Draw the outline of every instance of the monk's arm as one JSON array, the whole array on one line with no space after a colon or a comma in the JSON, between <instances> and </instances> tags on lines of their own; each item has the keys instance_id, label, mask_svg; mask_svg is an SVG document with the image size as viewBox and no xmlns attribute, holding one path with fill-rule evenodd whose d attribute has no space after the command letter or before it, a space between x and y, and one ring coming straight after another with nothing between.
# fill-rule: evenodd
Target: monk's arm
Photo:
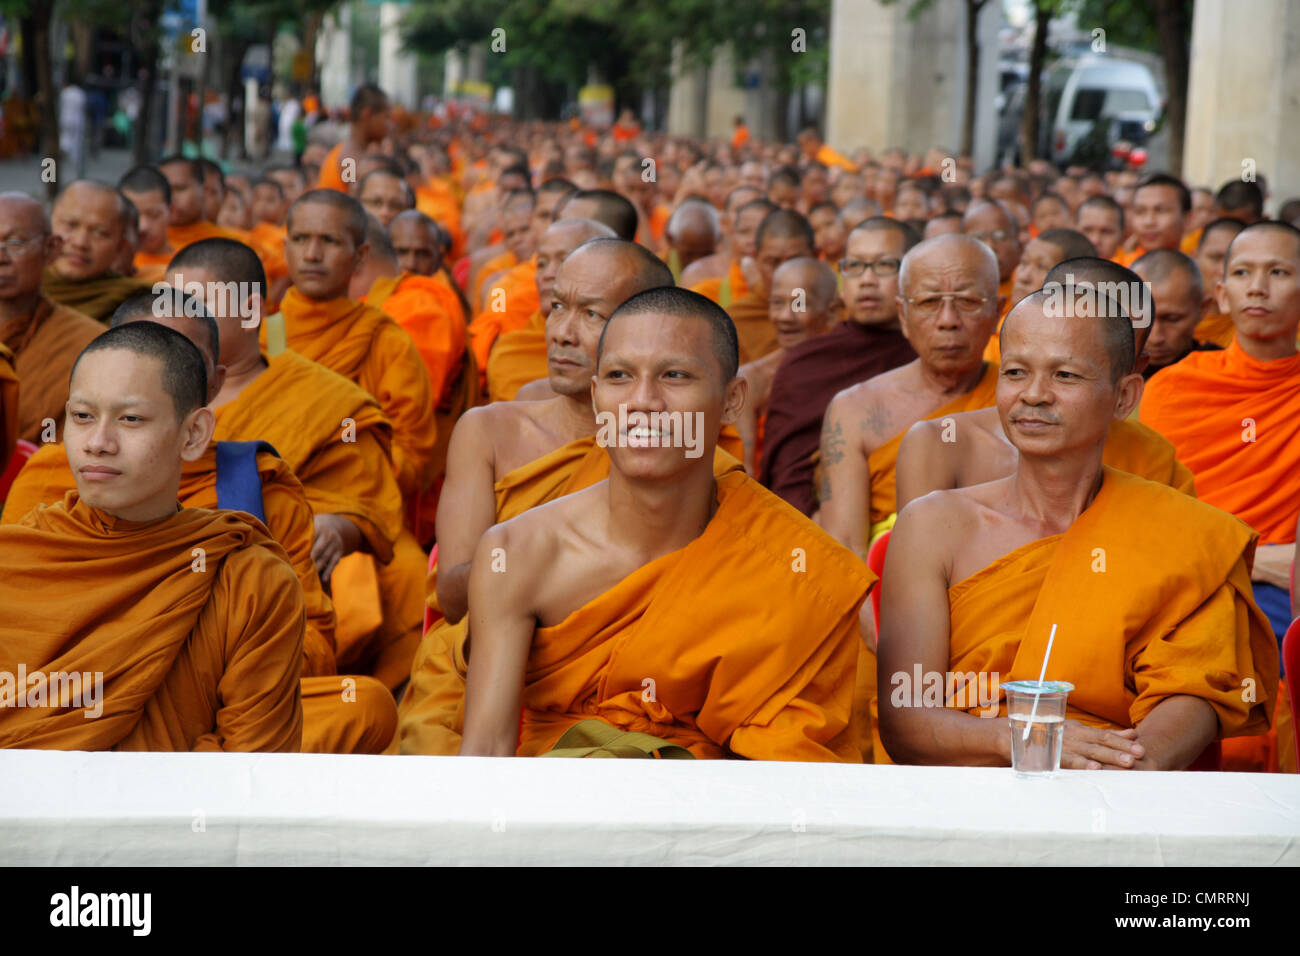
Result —
<instances>
[{"instance_id":1,"label":"monk's arm","mask_svg":"<svg viewBox=\"0 0 1300 956\"><path fill-rule=\"evenodd\" d=\"M1218 735L1219 723L1214 708L1202 698L1188 695L1177 695L1163 699L1137 726L1138 739L1147 753L1133 764L1134 769L1159 770L1181 770L1193 763Z\"/></svg>"},{"instance_id":2,"label":"monk's arm","mask_svg":"<svg viewBox=\"0 0 1300 956\"><path fill-rule=\"evenodd\" d=\"M865 562L868 547L867 526L869 520L870 474L860 428L852 411L852 403L848 392L841 392L831 401L824 416L820 447L821 480L818 496L820 504L818 524Z\"/></svg>"},{"instance_id":3,"label":"monk's arm","mask_svg":"<svg viewBox=\"0 0 1300 956\"><path fill-rule=\"evenodd\" d=\"M1273 585L1285 590L1292 588L1291 569L1296 553L1296 544L1282 544L1266 545L1262 544L1257 547L1251 572L1252 580ZM1296 606L1293 595L1292 602L1293 610Z\"/></svg>"},{"instance_id":4,"label":"monk's arm","mask_svg":"<svg viewBox=\"0 0 1300 956\"><path fill-rule=\"evenodd\" d=\"M437 439L436 398L432 395L429 374L423 360L407 333L394 324L385 332L381 378L376 390L372 391L393 427L393 466L404 498L410 500L426 487L431 479L429 472Z\"/></svg>"},{"instance_id":5,"label":"monk's arm","mask_svg":"<svg viewBox=\"0 0 1300 956\"><path fill-rule=\"evenodd\" d=\"M910 502L936 490L948 490L955 485L945 481L943 447L939 444L940 436L933 421L919 421L909 429L900 443L896 465L896 510L900 511Z\"/></svg>"},{"instance_id":6,"label":"monk's arm","mask_svg":"<svg viewBox=\"0 0 1300 956\"><path fill-rule=\"evenodd\" d=\"M920 688L911 688L916 673L939 676L945 681L950 668L950 628L946 559L934 542L954 539L959 530L944 504L925 499L900 512L891 537L882 579L881 624L877 650L877 680L880 736L890 756L896 763L981 766L1007 766L1010 761L1010 744L1006 720L988 719L945 707L912 706L921 698Z\"/></svg>"},{"instance_id":7,"label":"monk's arm","mask_svg":"<svg viewBox=\"0 0 1300 956\"><path fill-rule=\"evenodd\" d=\"M536 622L530 599L535 589L534 562L511 545L507 530L500 526L488 530L480 539L470 577L470 634L473 646L466 644L467 666L464 731L460 754L472 756L514 756L517 748L526 667ZM507 555L504 570L493 570L493 551Z\"/></svg>"},{"instance_id":8,"label":"monk's arm","mask_svg":"<svg viewBox=\"0 0 1300 956\"><path fill-rule=\"evenodd\" d=\"M445 480L440 496L436 524L438 535L437 595L439 607L449 623L457 623L467 612L471 560L479 539L496 521L492 448L486 427L489 423L487 410L470 410L456 424L449 444Z\"/></svg>"}]
</instances>

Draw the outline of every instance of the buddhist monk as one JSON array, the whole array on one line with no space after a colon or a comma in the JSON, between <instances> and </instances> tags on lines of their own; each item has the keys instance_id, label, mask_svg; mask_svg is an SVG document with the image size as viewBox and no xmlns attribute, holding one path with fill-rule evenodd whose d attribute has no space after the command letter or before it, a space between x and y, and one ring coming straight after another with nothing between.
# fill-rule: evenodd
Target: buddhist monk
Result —
<instances>
[{"instance_id":1,"label":"buddhist monk","mask_svg":"<svg viewBox=\"0 0 1300 956\"><path fill-rule=\"evenodd\" d=\"M963 232L985 243L995 253L999 268L999 295L1010 298L1012 291L1013 274L1022 253L1017 220L1008 207L997 200L974 203L968 208L963 217Z\"/></svg>"},{"instance_id":2,"label":"buddhist monk","mask_svg":"<svg viewBox=\"0 0 1300 956\"><path fill-rule=\"evenodd\" d=\"M1109 196L1099 195L1090 198L1081 203L1075 215L1074 228L1085 236L1093 245L1098 257L1108 259L1114 258L1125 235L1125 223L1123 208Z\"/></svg>"},{"instance_id":3,"label":"buddhist monk","mask_svg":"<svg viewBox=\"0 0 1300 956\"><path fill-rule=\"evenodd\" d=\"M779 265L791 258L816 256L814 233L806 218L795 210L778 209L768 213L760 225L756 238L756 253L758 285L742 297L734 300L726 310L733 320L741 343L741 360L743 365L761 358L777 348L776 336L768 314L768 302L773 274Z\"/></svg>"},{"instance_id":4,"label":"buddhist monk","mask_svg":"<svg viewBox=\"0 0 1300 956\"><path fill-rule=\"evenodd\" d=\"M118 189L136 207L139 223L139 237L134 262L137 277L144 281L153 282L161 278L174 251L167 240L167 230L170 223L171 192L169 183L156 167L146 165L133 168L119 180Z\"/></svg>"},{"instance_id":5,"label":"buddhist monk","mask_svg":"<svg viewBox=\"0 0 1300 956\"><path fill-rule=\"evenodd\" d=\"M185 337L156 323L140 322L107 331L83 351L71 373L65 443L77 488L56 505L38 507L17 524L0 527L0 602L7 612L0 621L0 671L28 671L27 707L0 706L0 746L75 750L298 751L303 722L299 683L303 650L304 608L301 587L283 551L260 522L235 512L177 506L183 464L203 455L213 432L203 357ZM83 679L79 687L66 683L73 674ZM34 689L44 705L31 706ZM3 695L12 706L13 687ZM33 686L32 674L46 675Z\"/></svg>"},{"instance_id":6,"label":"buddhist monk","mask_svg":"<svg viewBox=\"0 0 1300 956\"><path fill-rule=\"evenodd\" d=\"M1224 276L1224 263L1229 245L1235 237L1244 227L1239 219L1221 218L1212 221L1203 228L1195 255L1205 289L1210 299L1209 307L1195 331L1196 339L1227 347L1233 339L1235 331L1231 316L1220 313L1214 297L1215 286Z\"/></svg>"},{"instance_id":7,"label":"buddhist monk","mask_svg":"<svg viewBox=\"0 0 1300 956\"><path fill-rule=\"evenodd\" d=\"M763 197L737 204L731 219L732 223L729 240L730 258L725 268L713 277L694 282L689 288L719 304L725 310L734 302L744 297L761 284L756 262L758 228L769 213L777 207ZM684 284L693 281L688 271L682 276Z\"/></svg>"},{"instance_id":8,"label":"buddhist monk","mask_svg":"<svg viewBox=\"0 0 1300 956\"><path fill-rule=\"evenodd\" d=\"M48 265L58 258L62 241L51 232L50 222L40 204L23 193L0 193L0 294L0 341L12 354L14 370L23 385L17 400L15 438L37 443L61 440L67 395L67 383L75 359L86 346L105 330L102 325L80 312L53 301L42 292L42 280Z\"/></svg>"},{"instance_id":9,"label":"buddhist monk","mask_svg":"<svg viewBox=\"0 0 1300 956\"><path fill-rule=\"evenodd\" d=\"M1131 216L1133 234L1116 255L1114 259L1122 265L1129 266L1142 255L1155 249L1179 249L1183 243L1187 216L1191 208L1190 193L1180 179L1164 173L1153 173L1141 179L1133 192ZM1195 250L1194 239L1189 250Z\"/></svg>"},{"instance_id":10,"label":"buddhist monk","mask_svg":"<svg viewBox=\"0 0 1300 956\"><path fill-rule=\"evenodd\" d=\"M274 221L283 225L283 217L287 212L288 207L307 189L308 183L301 168L290 166L271 166L266 168L266 178L279 184L283 190L284 206L280 214Z\"/></svg>"},{"instance_id":11,"label":"buddhist monk","mask_svg":"<svg viewBox=\"0 0 1300 956\"><path fill-rule=\"evenodd\" d=\"M254 184L252 189L253 199L251 210L254 221L254 232L260 227L269 227L278 231L281 236L285 217L291 201L282 184L268 175Z\"/></svg>"},{"instance_id":12,"label":"buddhist monk","mask_svg":"<svg viewBox=\"0 0 1300 956\"><path fill-rule=\"evenodd\" d=\"M747 185L742 178L741 184L727 193L720 214L719 221L722 237L715 253L692 264L684 269L678 284L688 288L710 280L721 282L726 275L735 255L733 232L736 211L748 202L765 197L764 187Z\"/></svg>"},{"instance_id":13,"label":"buddhist monk","mask_svg":"<svg viewBox=\"0 0 1300 956\"><path fill-rule=\"evenodd\" d=\"M411 670L411 680L401 705L400 737L402 753L455 754L459 746L464 714L464 642L470 563L480 536L491 526L545 501L601 480L608 472L608 455L595 442L597 424L589 395L600 331L618 305L635 293L671 283L671 276L663 262L636 243L601 237L581 245L565 259L554 282L552 310L547 319L549 386L557 397L546 401L497 402L465 413L453 433L438 523L438 564L429 583L429 603L441 619L422 639Z\"/></svg>"},{"instance_id":14,"label":"buddhist monk","mask_svg":"<svg viewBox=\"0 0 1300 956\"><path fill-rule=\"evenodd\" d=\"M609 440L610 479L493 527L479 542L470 583L471 633L463 755L650 755L667 749L669 755L856 762L861 756L847 722L859 643L852 618L873 577L818 529L737 469L716 478L711 456L719 427L739 412L746 388L736 377L739 343L725 313L705 298L673 287L642 293L615 312L602 337L592 396L597 412L665 410L702 419L706 441L698 457L659 439L661 433L632 425ZM790 572L787 543L823 563L817 599L797 593L813 580ZM513 557L507 572L493 576L491 558L501 546ZM678 616L683 599L694 609L687 628ZM682 383L669 385L666 369L682 369ZM752 548L754 541L782 542L769 550Z\"/></svg>"},{"instance_id":15,"label":"buddhist monk","mask_svg":"<svg viewBox=\"0 0 1300 956\"><path fill-rule=\"evenodd\" d=\"M796 211L800 201L800 175L797 169L791 166L784 166L776 169L771 176L767 190L767 198L776 208L791 211Z\"/></svg>"},{"instance_id":16,"label":"buddhist monk","mask_svg":"<svg viewBox=\"0 0 1300 956\"><path fill-rule=\"evenodd\" d=\"M487 369L488 394L491 401L514 401L522 386L548 377L546 320L552 308L554 283L562 263L571 252L592 238L616 238L611 227L590 220L565 218L553 223L543 234L536 252L536 282L539 307L524 328L507 333L501 337L492 350Z\"/></svg>"},{"instance_id":17,"label":"buddhist monk","mask_svg":"<svg viewBox=\"0 0 1300 956\"><path fill-rule=\"evenodd\" d=\"M812 515L817 507L814 477L823 417L828 405L837 392L916 358L916 353L900 329L897 300L899 267L905 254L920 240L912 228L886 217L872 217L859 225L848 235L845 258L839 263L846 319L825 334L790 348L774 375L767 413L759 475L764 485L805 514Z\"/></svg>"},{"instance_id":18,"label":"buddhist monk","mask_svg":"<svg viewBox=\"0 0 1300 956\"><path fill-rule=\"evenodd\" d=\"M614 230L620 240L633 241L636 235L637 221L636 209L630 200L610 190L600 189L581 189L563 196L554 208L553 217L557 221L561 218L580 218L604 223Z\"/></svg>"},{"instance_id":19,"label":"buddhist monk","mask_svg":"<svg viewBox=\"0 0 1300 956\"><path fill-rule=\"evenodd\" d=\"M1014 304L1027 295L1041 288L1048 272L1058 264L1068 259L1080 257L1093 257L1096 253L1095 247L1080 233L1068 228L1046 230L1025 244L1020 259L1013 273L1011 293L1004 304L1000 319L1006 315ZM989 341L984 354L986 360L996 364L1000 359L998 339L995 335Z\"/></svg>"},{"instance_id":20,"label":"buddhist monk","mask_svg":"<svg viewBox=\"0 0 1300 956\"><path fill-rule=\"evenodd\" d=\"M1016 446L1007 437L995 407L918 422L908 432L900 446L896 475L898 511L911 501L935 490L950 490L1006 477L1014 472L1017 460ZM1135 373L1141 375L1149 360L1143 349L1153 324L1150 317L1151 304L1136 273L1107 259L1082 258L1063 261L1047 274L1044 288L1055 288L1063 296L1072 289L1095 292L1109 298L1126 298L1133 327ZM1168 485L1192 496L1195 492L1192 474L1176 457L1173 445L1158 433L1133 418L1110 422L1102 462L1106 466ZM1076 316L1087 322L1098 312L1094 309Z\"/></svg>"},{"instance_id":21,"label":"buddhist monk","mask_svg":"<svg viewBox=\"0 0 1300 956\"><path fill-rule=\"evenodd\" d=\"M233 231L217 226L214 220L205 218L205 205L208 201L205 192L205 184L213 179L205 176L204 167L199 161L179 155L172 155L159 160L158 167L171 187L170 219L168 229L168 243L176 253L195 241L211 238L240 239Z\"/></svg>"},{"instance_id":22,"label":"buddhist monk","mask_svg":"<svg viewBox=\"0 0 1300 956\"><path fill-rule=\"evenodd\" d=\"M143 281L121 275L114 268L118 260L131 247L127 232L128 200L113 187L87 180L73 182L56 197L50 216L51 230L60 240L59 248L44 276L44 293L55 301L97 319L106 319L123 300L148 287Z\"/></svg>"},{"instance_id":23,"label":"buddhist monk","mask_svg":"<svg viewBox=\"0 0 1300 956\"><path fill-rule=\"evenodd\" d=\"M1245 226L1263 220L1264 194L1258 182L1233 179L1225 183L1215 195L1213 215L1210 219L1223 218L1235 219Z\"/></svg>"},{"instance_id":24,"label":"buddhist monk","mask_svg":"<svg viewBox=\"0 0 1300 956\"><path fill-rule=\"evenodd\" d=\"M664 232L667 248L667 262L676 280L680 279L683 270L694 262L713 254L721 237L719 214L713 206L702 200L687 200L682 203L667 221Z\"/></svg>"},{"instance_id":25,"label":"buddhist monk","mask_svg":"<svg viewBox=\"0 0 1300 956\"><path fill-rule=\"evenodd\" d=\"M1054 640L1045 678L1071 682L1059 764L1066 769L1183 769L1215 739L1262 732L1271 724L1277 648L1250 593L1249 568L1256 535L1239 521L1191 497L1103 466L1109 422L1127 418L1141 393L1129 316L1108 300L1097 318L1080 321L1044 290L1019 302L1004 325L997 409L1018 456L1013 475L975 486L928 495L904 508L893 531L884 571L878 671L881 737L891 759L905 763L996 766L1010 763L1009 725L994 682L1039 678L1049 637ZM904 686L913 674L935 674L946 689L931 700Z\"/></svg>"},{"instance_id":26,"label":"buddhist monk","mask_svg":"<svg viewBox=\"0 0 1300 956\"><path fill-rule=\"evenodd\" d=\"M808 220L814 231L815 243L818 256L821 260L833 266L843 255L847 232L840 221L838 208L831 201L824 201L814 205L809 211Z\"/></svg>"},{"instance_id":27,"label":"buddhist monk","mask_svg":"<svg viewBox=\"0 0 1300 956\"><path fill-rule=\"evenodd\" d=\"M956 234L962 233L962 214L955 211L939 213L929 220L922 235L925 240L941 235Z\"/></svg>"},{"instance_id":28,"label":"buddhist monk","mask_svg":"<svg viewBox=\"0 0 1300 956\"><path fill-rule=\"evenodd\" d=\"M835 272L825 262L811 258L795 258L784 263L774 271L769 299L769 314L776 334L778 349L740 368L738 375L747 381L747 398L736 424L744 444L744 463L748 474L757 476L759 455L773 378L787 351L814 336L822 334L837 320L840 310Z\"/></svg>"},{"instance_id":29,"label":"buddhist monk","mask_svg":"<svg viewBox=\"0 0 1300 956\"><path fill-rule=\"evenodd\" d=\"M1056 229L1067 229L1071 227L1072 221L1070 206L1064 198L1056 193L1051 191L1043 193L1034 200L1030 207L1031 225L1034 235L1040 235L1047 230Z\"/></svg>"},{"instance_id":30,"label":"buddhist monk","mask_svg":"<svg viewBox=\"0 0 1300 956\"><path fill-rule=\"evenodd\" d=\"M1209 305L1210 298L1205 294L1200 270L1193 259L1178 250L1153 250L1134 262L1132 269L1149 287L1154 309L1150 333L1145 344L1145 351L1150 360L1142 375L1147 380L1157 372L1180 361L1193 352L1221 350L1221 346L1195 339L1195 332Z\"/></svg>"},{"instance_id":31,"label":"buddhist monk","mask_svg":"<svg viewBox=\"0 0 1300 956\"><path fill-rule=\"evenodd\" d=\"M372 84L361 84L354 93L349 104L349 127L347 137L331 149L322 162L316 187L348 192L350 184L357 183L356 164L362 155L379 146L391 133L391 105L388 97L381 88Z\"/></svg>"},{"instance_id":32,"label":"buddhist monk","mask_svg":"<svg viewBox=\"0 0 1300 956\"><path fill-rule=\"evenodd\" d=\"M404 177L390 170L380 168L367 173L360 179L357 188L357 199L370 215L374 216L385 229L400 212L415 208L415 197Z\"/></svg>"},{"instance_id":33,"label":"buddhist monk","mask_svg":"<svg viewBox=\"0 0 1300 956\"><path fill-rule=\"evenodd\" d=\"M1179 457L1195 474L1198 497L1242 519L1258 533L1261 542L1252 569L1256 598L1280 639L1290 622L1289 572L1295 553L1295 535L1300 506L1296 475L1300 473L1300 360L1295 342L1300 321L1300 232L1286 223L1264 222L1245 227L1232 242L1216 293L1220 311L1233 317L1235 339L1225 350L1195 352L1151 378L1140 411L1141 419L1173 442Z\"/></svg>"}]
</instances>

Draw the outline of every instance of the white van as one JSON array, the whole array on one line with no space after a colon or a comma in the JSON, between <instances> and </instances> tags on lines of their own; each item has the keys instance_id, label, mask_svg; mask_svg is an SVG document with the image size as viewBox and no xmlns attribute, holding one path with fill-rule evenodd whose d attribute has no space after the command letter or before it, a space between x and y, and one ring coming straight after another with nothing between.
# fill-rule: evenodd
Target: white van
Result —
<instances>
[{"instance_id":1,"label":"white van","mask_svg":"<svg viewBox=\"0 0 1300 956\"><path fill-rule=\"evenodd\" d=\"M1151 71L1145 64L1112 56L1091 54L1059 60L1047 73L1044 84L1044 129L1047 141L1041 153L1057 164L1067 163L1079 142L1102 116L1141 126L1148 133L1153 130L1161 109L1159 92Z\"/></svg>"}]
</instances>

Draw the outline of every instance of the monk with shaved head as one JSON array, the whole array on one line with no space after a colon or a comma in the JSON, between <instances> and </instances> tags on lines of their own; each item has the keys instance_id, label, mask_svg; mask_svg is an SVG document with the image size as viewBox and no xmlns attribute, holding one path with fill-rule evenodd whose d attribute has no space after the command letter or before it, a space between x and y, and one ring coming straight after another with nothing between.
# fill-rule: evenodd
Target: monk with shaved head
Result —
<instances>
[{"instance_id":1,"label":"monk with shaved head","mask_svg":"<svg viewBox=\"0 0 1300 956\"><path fill-rule=\"evenodd\" d=\"M743 186L731 191L726 198L720 224L725 236L725 250L699 261L682 272L681 285L706 296L726 309L761 283L756 264L756 239L758 227L768 213L775 209L775 205L766 200L761 190Z\"/></svg>"},{"instance_id":2,"label":"monk with shaved head","mask_svg":"<svg viewBox=\"0 0 1300 956\"><path fill-rule=\"evenodd\" d=\"M668 219L664 234L668 249L667 262L676 279L680 279L684 269L693 263L713 254L721 238L720 217L712 206L702 201L684 201Z\"/></svg>"},{"instance_id":3,"label":"monk with shaved head","mask_svg":"<svg viewBox=\"0 0 1300 956\"><path fill-rule=\"evenodd\" d=\"M1204 288L1210 300L1208 309L1195 331L1196 339L1212 343L1224 348L1230 344L1235 336L1235 328L1231 316L1220 312L1215 298L1217 285L1224 277L1226 255L1231 242L1244 227L1240 220L1227 218L1213 220L1203 227L1194 257L1200 270Z\"/></svg>"},{"instance_id":4,"label":"monk with shaved head","mask_svg":"<svg viewBox=\"0 0 1300 956\"><path fill-rule=\"evenodd\" d=\"M136 167L124 174L118 184L119 191L136 207L139 224L139 238L133 261L137 277L151 282L162 277L166 266L174 252L168 241L167 231L170 223L171 192L169 183L156 167L144 165Z\"/></svg>"},{"instance_id":5,"label":"monk with shaved head","mask_svg":"<svg viewBox=\"0 0 1300 956\"><path fill-rule=\"evenodd\" d=\"M1211 342L1201 342L1195 338L1196 330L1211 301L1203 288L1201 273L1194 259L1176 250L1155 250L1134 261L1133 270L1149 287L1153 306L1151 330L1144 348L1150 362L1142 374L1147 380L1159 371L1176 363L1196 351L1216 351L1222 348Z\"/></svg>"},{"instance_id":6,"label":"monk with shaved head","mask_svg":"<svg viewBox=\"0 0 1300 956\"><path fill-rule=\"evenodd\" d=\"M900 763L994 766L1010 764L1007 709L990 682L1040 678L1071 682L1059 765L1071 769L1184 769L1216 739L1264 732L1271 723L1278 657L1266 620L1251 596L1249 569L1256 533L1223 512L1169 488L1104 466L1102 458L1111 422L1128 417L1141 394L1130 317L1115 301L1076 289L1038 292L1019 302L1004 323L996 406L1003 428L1019 454L1009 477L925 496L902 509L891 537L883 575L878 670L881 739L889 757ZM945 699L914 707L898 676L921 672L963 675ZM1049 636L1054 640L1045 673L1042 669Z\"/></svg>"},{"instance_id":7,"label":"monk with shaved head","mask_svg":"<svg viewBox=\"0 0 1300 956\"><path fill-rule=\"evenodd\" d=\"M758 285L746 295L734 301L726 309L735 324L741 344L741 362L745 364L763 357L777 348L776 336L767 312L773 274L778 266L792 258L816 258L815 233L805 217L792 209L778 209L769 213L761 222L756 237L756 253Z\"/></svg>"},{"instance_id":8,"label":"monk with shaved head","mask_svg":"<svg viewBox=\"0 0 1300 956\"><path fill-rule=\"evenodd\" d=\"M1019 262L1022 250L1017 219L1004 203L995 200L972 203L963 215L963 232L986 244L994 253L998 262L999 282L998 294L1010 299L1015 268Z\"/></svg>"},{"instance_id":9,"label":"monk with shaved head","mask_svg":"<svg viewBox=\"0 0 1300 956\"><path fill-rule=\"evenodd\" d=\"M1011 295L1004 305L1000 319L1006 315L1016 302L1041 288L1049 271L1058 264L1068 259L1095 256L1097 251L1090 241L1081 233L1071 229L1047 229L1024 245L1018 264L1013 272ZM985 359L996 364L1000 358L998 338L993 336L985 350Z\"/></svg>"},{"instance_id":10,"label":"monk with shaved head","mask_svg":"<svg viewBox=\"0 0 1300 956\"><path fill-rule=\"evenodd\" d=\"M41 205L23 193L0 193L0 343L8 348L18 379L23 383L15 407L6 413L16 415L15 438L38 443L60 441L67 397L67 384L72 365L81 350L104 331L103 326L80 312L53 301L41 289L46 267L58 258L62 241L51 232L50 223Z\"/></svg>"},{"instance_id":11,"label":"monk with shaved head","mask_svg":"<svg viewBox=\"0 0 1300 956\"><path fill-rule=\"evenodd\" d=\"M468 670L462 754L731 758L857 762L862 758L848 720L859 647L853 617L873 578L850 554L744 473L737 463L720 471L714 458L718 433L743 405L746 385L737 375L739 343L726 313L704 297L674 287L634 295L603 327L589 398L601 421L615 421L600 438L609 458L608 479L494 526L478 542L470 581ZM788 544L823 571L813 577L789 573ZM510 556L508 568L494 575L491 561L503 548ZM752 541L781 542L780 550L751 547ZM704 440L687 443L687 427Z\"/></svg>"},{"instance_id":12,"label":"monk with shaved head","mask_svg":"<svg viewBox=\"0 0 1300 956\"><path fill-rule=\"evenodd\" d=\"M802 257L789 260L775 270L769 300L769 314L777 339L778 349L741 367L738 374L748 382L747 400L737 421L737 428L744 443L744 463L749 474L757 475L761 441L773 378L788 350L815 336L825 333L837 319L840 309L835 272L827 264L817 259Z\"/></svg>"},{"instance_id":13,"label":"monk with shaved head","mask_svg":"<svg viewBox=\"0 0 1300 956\"><path fill-rule=\"evenodd\" d=\"M61 686L52 706L0 707L0 746L78 750L235 751L298 751L303 721L299 679L303 658L304 604L301 586L283 550L257 520L239 512L178 506L183 467L206 453L213 430L204 357L185 336L154 322L136 322L106 331L83 351L71 373L65 446L76 488L54 505L42 505L0 531L0 669L50 674L44 686ZM84 677L79 689L58 678L69 673Z\"/></svg>"},{"instance_id":14,"label":"monk with shaved head","mask_svg":"<svg viewBox=\"0 0 1300 956\"><path fill-rule=\"evenodd\" d=\"M148 286L144 281L124 276L115 269L119 259L129 251L133 255L128 229L128 200L112 186L82 179L66 187L55 200L50 216L51 230L60 240L60 246L44 277L45 293L57 302L97 319L105 320L121 302Z\"/></svg>"},{"instance_id":15,"label":"monk with shaved head","mask_svg":"<svg viewBox=\"0 0 1300 956\"><path fill-rule=\"evenodd\" d=\"M368 213L376 218L385 229L399 213L415 208L415 197L404 177L390 169L378 168L365 174L358 182L356 196Z\"/></svg>"}]
</instances>

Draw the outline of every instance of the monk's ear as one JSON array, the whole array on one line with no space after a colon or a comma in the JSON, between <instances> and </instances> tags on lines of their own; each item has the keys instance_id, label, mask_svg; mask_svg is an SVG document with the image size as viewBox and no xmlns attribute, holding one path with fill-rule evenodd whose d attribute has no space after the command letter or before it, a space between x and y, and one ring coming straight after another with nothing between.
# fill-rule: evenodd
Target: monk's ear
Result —
<instances>
[{"instance_id":1,"label":"monk's ear","mask_svg":"<svg viewBox=\"0 0 1300 956\"><path fill-rule=\"evenodd\" d=\"M1230 306L1227 294L1222 280L1216 280L1214 292L1218 308L1219 313L1226 316L1231 314Z\"/></svg>"},{"instance_id":2,"label":"monk's ear","mask_svg":"<svg viewBox=\"0 0 1300 956\"><path fill-rule=\"evenodd\" d=\"M748 383L747 378L737 375L726 387L721 423L725 425L734 424L739 418L747 400Z\"/></svg>"},{"instance_id":3,"label":"monk's ear","mask_svg":"<svg viewBox=\"0 0 1300 956\"><path fill-rule=\"evenodd\" d=\"M46 263L53 262L60 255L63 243L62 237L56 234L52 233L46 237L43 248Z\"/></svg>"},{"instance_id":4,"label":"monk's ear","mask_svg":"<svg viewBox=\"0 0 1300 956\"><path fill-rule=\"evenodd\" d=\"M1117 420L1127 419L1140 402L1144 389L1145 383L1140 373L1135 372L1124 376L1120 379L1117 389L1117 398L1113 418Z\"/></svg>"},{"instance_id":5,"label":"monk's ear","mask_svg":"<svg viewBox=\"0 0 1300 956\"><path fill-rule=\"evenodd\" d=\"M215 429L215 416L211 409L206 405L191 411L182 423L181 434L182 439L181 458L185 461L196 461L205 451L210 443Z\"/></svg>"}]
</instances>

